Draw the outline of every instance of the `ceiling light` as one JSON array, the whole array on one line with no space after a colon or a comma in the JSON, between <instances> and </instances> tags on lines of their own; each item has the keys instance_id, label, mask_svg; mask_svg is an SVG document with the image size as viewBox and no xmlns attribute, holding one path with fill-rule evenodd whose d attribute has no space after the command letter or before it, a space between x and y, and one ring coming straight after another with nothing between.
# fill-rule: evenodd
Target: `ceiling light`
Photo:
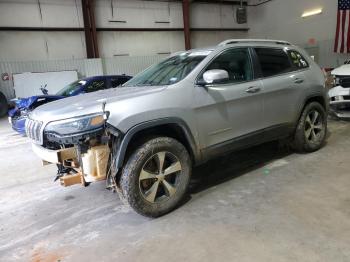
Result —
<instances>
[{"instance_id":1,"label":"ceiling light","mask_svg":"<svg viewBox=\"0 0 350 262\"><path fill-rule=\"evenodd\" d=\"M300 16L303 18L319 14L321 14L323 10L321 9L323 8L319 8L317 9L312 10L308 11L306 11Z\"/></svg>"}]
</instances>

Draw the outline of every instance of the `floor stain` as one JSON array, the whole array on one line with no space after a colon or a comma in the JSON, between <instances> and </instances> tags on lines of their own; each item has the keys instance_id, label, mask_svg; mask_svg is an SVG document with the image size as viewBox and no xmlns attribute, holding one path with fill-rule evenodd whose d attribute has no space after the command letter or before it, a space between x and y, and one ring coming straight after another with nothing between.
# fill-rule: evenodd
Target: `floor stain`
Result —
<instances>
[{"instance_id":1,"label":"floor stain","mask_svg":"<svg viewBox=\"0 0 350 262\"><path fill-rule=\"evenodd\" d=\"M61 262L64 256L63 256L62 252L54 251L48 251L43 248L37 248L34 252L31 257L30 262Z\"/></svg>"}]
</instances>

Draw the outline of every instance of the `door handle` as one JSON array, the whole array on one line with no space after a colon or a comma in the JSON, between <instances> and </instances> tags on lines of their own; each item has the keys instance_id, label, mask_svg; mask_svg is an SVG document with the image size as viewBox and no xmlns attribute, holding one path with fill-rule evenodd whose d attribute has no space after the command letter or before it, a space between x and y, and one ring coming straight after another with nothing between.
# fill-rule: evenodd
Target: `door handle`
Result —
<instances>
[{"instance_id":1,"label":"door handle","mask_svg":"<svg viewBox=\"0 0 350 262\"><path fill-rule=\"evenodd\" d=\"M260 91L262 89L259 87L253 86L251 87L250 87L246 90L244 90L248 93L256 93Z\"/></svg>"},{"instance_id":2,"label":"door handle","mask_svg":"<svg viewBox=\"0 0 350 262\"><path fill-rule=\"evenodd\" d=\"M294 79L294 83L299 84L303 83L304 81L304 79L299 78L295 78L297 79Z\"/></svg>"}]
</instances>

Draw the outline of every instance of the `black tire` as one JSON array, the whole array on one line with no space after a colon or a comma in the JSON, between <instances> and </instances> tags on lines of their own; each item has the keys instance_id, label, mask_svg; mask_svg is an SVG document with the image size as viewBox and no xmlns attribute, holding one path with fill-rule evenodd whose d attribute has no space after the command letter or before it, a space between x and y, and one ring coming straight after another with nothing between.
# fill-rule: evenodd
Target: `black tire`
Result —
<instances>
[{"instance_id":1,"label":"black tire","mask_svg":"<svg viewBox=\"0 0 350 262\"><path fill-rule=\"evenodd\" d=\"M151 139L144 143L132 152L122 171L119 183L123 196L128 204L139 214L150 217L158 217L167 213L176 208L185 195L190 179L192 165L189 154L184 146L175 139L167 137L160 137ZM169 175L165 175L167 168L171 166L175 167L171 170L176 170L180 168L180 170L171 172L168 168ZM151 174L157 178L145 178L143 174ZM164 153L163 164L159 164ZM152 196L151 192L156 192L152 202ZM151 189L156 187L156 191ZM175 187L175 191L171 190ZM152 169L154 171L147 171ZM164 171L158 172L163 169ZM143 175L141 176L141 170Z\"/></svg>"},{"instance_id":2,"label":"black tire","mask_svg":"<svg viewBox=\"0 0 350 262\"><path fill-rule=\"evenodd\" d=\"M327 115L325 110L321 104L317 102L312 102L306 105L300 117L297 127L295 131L294 138L292 143L292 147L299 152L312 152L316 151L322 147L325 141L327 132ZM311 119L315 116L315 120ZM314 121L314 124L310 123Z\"/></svg>"},{"instance_id":3,"label":"black tire","mask_svg":"<svg viewBox=\"0 0 350 262\"><path fill-rule=\"evenodd\" d=\"M0 117L1 117L5 116L8 110L8 105L7 100L4 94L0 92Z\"/></svg>"}]
</instances>

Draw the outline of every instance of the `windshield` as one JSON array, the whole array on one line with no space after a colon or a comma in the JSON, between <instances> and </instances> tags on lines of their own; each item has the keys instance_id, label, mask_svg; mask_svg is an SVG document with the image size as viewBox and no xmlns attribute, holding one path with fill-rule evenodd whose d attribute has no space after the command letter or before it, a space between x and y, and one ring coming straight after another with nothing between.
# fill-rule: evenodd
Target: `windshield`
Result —
<instances>
[{"instance_id":1,"label":"windshield","mask_svg":"<svg viewBox=\"0 0 350 262\"><path fill-rule=\"evenodd\" d=\"M154 65L137 75L129 81L122 86L126 86L124 87L133 86L147 86L166 85L170 85L178 82L183 79L205 58L211 51L199 51L197 52L185 52L178 55L173 56L165 60L158 64Z\"/></svg>"},{"instance_id":2,"label":"windshield","mask_svg":"<svg viewBox=\"0 0 350 262\"><path fill-rule=\"evenodd\" d=\"M66 86L62 89L56 93L56 95L63 96L67 96L71 95L82 86L84 86L86 83L86 81L82 80L78 80Z\"/></svg>"}]
</instances>

